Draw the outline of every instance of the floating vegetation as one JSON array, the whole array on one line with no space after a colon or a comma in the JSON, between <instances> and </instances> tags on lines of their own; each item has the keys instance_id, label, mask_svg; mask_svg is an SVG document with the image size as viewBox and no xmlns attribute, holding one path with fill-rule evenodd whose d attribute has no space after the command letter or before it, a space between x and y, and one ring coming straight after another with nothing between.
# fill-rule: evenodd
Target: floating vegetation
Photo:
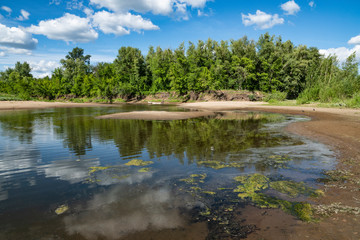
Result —
<instances>
[{"instance_id":1,"label":"floating vegetation","mask_svg":"<svg viewBox=\"0 0 360 240\"><path fill-rule=\"evenodd\" d=\"M261 191L266 189L271 188L279 192L284 193L292 197L296 197L300 195L315 196L319 196L324 193L320 190L316 190L312 188L308 187L302 182L299 183L291 181L279 181L271 182L269 178L263 175L255 173L251 175L234 177L234 180L242 184L233 190L238 193L238 197L243 199L247 198L253 203L257 206L261 208L279 208L286 212L296 216L303 221L313 221L313 210L310 204L305 202L292 202L288 201L265 195Z\"/></svg>"},{"instance_id":2,"label":"floating vegetation","mask_svg":"<svg viewBox=\"0 0 360 240\"><path fill-rule=\"evenodd\" d=\"M59 215L60 215L64 213L69 210L69 207L66 205L62 205L58 207L55 211L56 214Z\"/></svg>"},{"instance_id":3,"label":"floating vegetation","mask_svg":"<svg viewBox=\"0 0 360 240\"><path fill-rule=\"evenodd\" d=\"M314 197L324 196L324 192L321 190L317 190L306 186L304 182L284 181L276 181L274 182L270 182L270 188L271 188L277 191L285 194L293 198L297 197L300 195L304 195Z\"/></svg>"},{"instance_id":4,"label":"floating vegetation","mask_svg":"<svg viewBox=\"0 0 360 240\"><path fill-rule=\"evenodd\" d=\"M188 184L198 185L196 184L200 183L204 183L205 178L206 180L207 174L191 174L189 178L181 179L178 181L184 182Z\"/></svg>"},{"instance_id":5,"label":"floating vegetation","mask_svg":"<svg viewBox=\"0 0 360 240\"><path fill-rule=\"evenodd\" d=\"M203 191L202 193L210 195L215 195L216 193L217 192L209 191Z\"/></svg>"},{"instance_id":6,"label":"floating vegetation","mask_svg":"<svg viewBox=\"0 0 360 240\"><path fill-rule=\"evenodd\" d=\"M109 166L107 167L90 167L89 174L90 176L92 173L96 173L94 172L105 170L111 168Z\"/></svg>"},{"instance_id":7,"label":"floating vegetation","mask_svg":"<svg viewBox=\"0 0 360 240\"><path fill-rule=\"evenodd\" d=\"M217 170L225 168L241 168L245 166L244 163L240 162L226 162L215 160L205 160L203 161L198 161L197 163L198 165L210 168Z\"/></svg>"},{"instance_id":8,"label":"floating vegetation","mask_svg":"<svg viewBox=\"0 0 360 240\"><path fill-rule=\"evenodd\" d=\"M332 182L344 182L350 179L353 175L352 173L346 170L333 170L323 173L327 176L324 178L319 179L320 182L325 182L323 183Z\"/></svg>"},{"instance_id":9,"label":"floating vegetation","mask_svg":"<svg viewBox=\"0 0 360 240\"><path fill-rule=\"evenodd\" d=\"M146 173L150 171L152 169L150 168L142 168L137 171L140 173Z\"/></svg>"},{"instance_id":10,"label":"floating vegetation","mask_svg":"<svg viewBox=\"0 0 360 240\"><path fill-rule=\"evenodd\" d=\"M314 207L314 210L316 214L323 216L329 216L333 214L343 213L355 215L360 215L360 207L353 207L344 205L340 203L334 203L330 205L319 205Z\"/></svg>"},{"instance_id":11,"label":"floating vegetation","mask_svg":"<svg viewBox=\"0 0 360 240\"><path fill-rule=\"evenodd\" d=\"M113 176L111 177L115 179L122 180L128 178L132 175L128 174L126 175L117 176Z\"/></svg>"},{"instance_id":12,"label":"floating vegetation","mask_svg":"<svg viewBox=\"0 0 360 240\"><path fill-rule=\"evenodd\" d=\"M261 164L268 167L279 168L288 168L287 163L293 160L286 154L282 154L284 155L274 155L270 156L262 161L260 164Z\"/></svg>"},{"instance_id":13,"label":"floating vegetation","mask_svg":"<svg viewBox=\"0 0 360 240\"><path fill-rule=\"evenodd\" d=\"M125 164L127 166L147 166L152 164L155 162L149 161L145 161L138 159L134 159Z\"/></svg>"},{"instance_id":14,"label":"floating vegetation","mask_svg":"<svg viewBox=\"0 0 360 240\"><path fill-rule=\"evenodd\" d=\"M266 176L259 174L252 174L254 175L246 176L239 176L234 178L234 180L241 183L242 185L237 186L237 188L233 191L235 192L239 192L238 197L243 198L249 197L252 198L256 191L257 192L264 189L268 188L268 184L269 180Z\"/></svg>"}]
</instances>

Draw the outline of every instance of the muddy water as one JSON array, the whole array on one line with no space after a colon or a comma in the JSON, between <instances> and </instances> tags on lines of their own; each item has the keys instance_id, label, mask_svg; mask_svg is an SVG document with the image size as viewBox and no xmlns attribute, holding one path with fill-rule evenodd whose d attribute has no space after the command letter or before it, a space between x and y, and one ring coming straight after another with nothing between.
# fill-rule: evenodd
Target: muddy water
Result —
<instances>
[{"instance_id":1,"label":"muddy water","mask_svg":"<svg viewBox=\"0 0 360 240\"><path fill-rule=\"evenodd\" d=\"M0 239L217 239L221 238L240 239L255 231L257 226L244 224L241 213L248 207L265 207L259 203L258 197L267 197L292 204L309 200L309 196L318 186L315 180L322 176L322 171L334 168L334 158L332 152L324 146L284 132L282 128L293 121L306 121L306 118L274 114L249 112L222 112L213 117L185 120L165 121L117 120L112 119L100 120L94 117L117 112L152 110L180 111L176 107L162 106L133 106L123 105L117 107L99 108L54 109L23 111L0 112ZM249 181L254 176L262 176L267 182L259 187L239 191L239 186L249 186L247 182L234 180L238 175ZM310 190L290 193L274 187L273 183L285 182L300 183L303 189ZM298 217L294 212L281 209Z\"/></svg>"}]
</instances>

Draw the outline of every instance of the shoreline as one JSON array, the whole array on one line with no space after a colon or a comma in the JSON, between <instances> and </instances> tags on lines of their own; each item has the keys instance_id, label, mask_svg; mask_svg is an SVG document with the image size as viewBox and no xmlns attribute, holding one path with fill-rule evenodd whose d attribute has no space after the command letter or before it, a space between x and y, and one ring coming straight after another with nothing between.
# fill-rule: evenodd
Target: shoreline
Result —
<instances>
[{"instance_id":1,"label":"shoreline","mask_svg":"<svg viewBox=\"0 0 360 240\"><path fill-rule=\"evenodd\" d=\"M303 115L311 118L311 120L306 122L298 122L288 125L285 130L328 145L336 154L336 171L341 175L348 175L348 181L334 181L324 185L325 196L313 201L315 205L329 205L333 203L338 203L344 206L355 207L360 207L360 110L354 109L345 109L290 106L267 106L260 102L198 102L192 103L177 104L179 108L192 109L206 111L224 111L237 110L271 112L276 113L299 115ZM282 221L273 221L278 218L285 218L284 214L275 209L258 209L254 208L249 210L245 209L243 214L249 219L247 224L254 224L259 226L259 230L248 236L248 239L312 239L360 239L360 216L358 215L340 213L334 214L315 223L305 223L287 216L286 224ZM116 104L77 103L21 101L22 102L0 102L0 110L4 111L11 110L82 107L116 106ZM271 227L267 229L269 222Z\"/></svg>"}]
</instances>

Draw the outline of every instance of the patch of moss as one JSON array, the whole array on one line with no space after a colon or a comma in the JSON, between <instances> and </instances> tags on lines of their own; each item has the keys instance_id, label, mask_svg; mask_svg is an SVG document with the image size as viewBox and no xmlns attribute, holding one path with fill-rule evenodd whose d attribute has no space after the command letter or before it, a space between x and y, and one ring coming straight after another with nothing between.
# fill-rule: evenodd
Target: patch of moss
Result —
<instances>
[{"instance_id":1,"label":"patch of moss","mask_svg":"<svg viewBox=\"0 0 360 240\"><path fill-rule=\"evenodd\" d=\"M69 207L66 205L62 205L58 207L55 211L56 214L59 215L60 215L64 213L69 210Z\"/></svg>"},{"instance_id":2,"label":"patch of moss","mask_svg":"<svg viewBox=\"0 0 360 240\"><path fill-rule=\"evenodd\" d=\"M324 195L323 191L314 189L306 186L305 183L301 182L287 181L277 181L273 182L270 182L270 187L275 190L282 193L286 194L291 197L294 198L299 196L300 195L304 195L308 196L317 197Z\"/></svg>"},{"instance_id":3,"label":"patch of moss","mask_svg":"<svg viewBox=\"0 0 360 240\"><path fill-rule=\"evenodd\" d=\"M152 169L150 168L141 168L141 169L137 171L140 173L146 173L150 171Z\"/></svg>"},{"instance_id":4,"label":"patch of moss","mask_svg":"<svg viewBox=\"0 0 360 240\"><path fill-rule=\"evenodd\" d=\"M134 159L125 164L127 166L141 166L141 167L150 165L154 163L155 162L149 161L145 161L138 159Z\"/></svg>"}]
</instances>

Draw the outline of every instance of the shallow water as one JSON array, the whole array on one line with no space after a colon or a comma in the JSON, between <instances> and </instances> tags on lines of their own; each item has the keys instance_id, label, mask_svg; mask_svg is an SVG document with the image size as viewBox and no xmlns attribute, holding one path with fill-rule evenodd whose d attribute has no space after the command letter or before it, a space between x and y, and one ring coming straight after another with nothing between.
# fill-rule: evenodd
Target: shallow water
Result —
<instances>
[{"instance_id":1,"label":"shallow water","mask_svg":"<svg viewBox=\"0 0 360 240\"><path fill-rule=\"evenodd\" d=\"M234 237L234 231L243 233L239 238L254 230L254 226L232 226L230 222L237 210L252 202L248 199L240 199L234 191L237 184L233 178L237 176L260 173L274 180L289 180L305 183L308 187L317 188L316 179L322 176L322 171L334 168L334 154L323 145L283 132L283 127L292 122L309 120L305 118L275 114L234 111L217 113L216 117L174 121L108 120L96 120L96 116L124 111L159 110L179 111L177 107L165 106L122 105L116 107L55 109L0 112L0 239L154 239L169 238L176 239ZM262 192L271 196L294 202L307 200L308 196L302 195L292 198L268 188ZM150 161L148 166L129 166L125 164L134 159ZM65 213L56 213L60 206L65 206Z\"/></svg>"}]
</instances>

